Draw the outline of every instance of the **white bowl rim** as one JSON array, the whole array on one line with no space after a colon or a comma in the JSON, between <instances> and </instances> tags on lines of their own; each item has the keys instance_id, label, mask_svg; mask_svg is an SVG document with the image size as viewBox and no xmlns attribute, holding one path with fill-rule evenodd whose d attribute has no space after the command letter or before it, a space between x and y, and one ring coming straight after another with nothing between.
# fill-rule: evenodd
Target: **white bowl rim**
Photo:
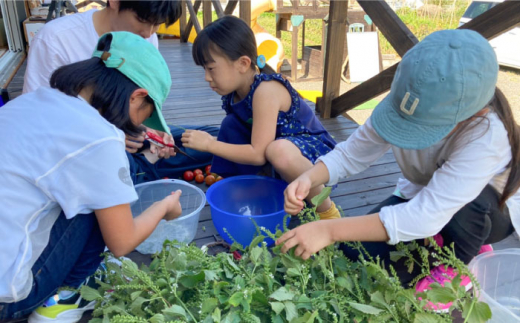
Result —
<instances>
[{"instance_id":1,"label":"white bowl rim","mask_svg":"<svg viewBox=\"0 0 520 323\"><path fill-rule=\"evenodd\" d=\"M138 188L161 183L166 184L176 184L188 187L194 190L200 194L202 201L198 208L190 213L191 214L183 215L175 219L166 222L170 223L178 221L182 221L192 217L196 214L199 214L206 204L206 196L202 190L198 187L182 180L172 179L162 179L158 180L142 183L135 185L136 192ZM139 199L129 204L132 205L138 201Z\"/></svg>"}]
</instances>

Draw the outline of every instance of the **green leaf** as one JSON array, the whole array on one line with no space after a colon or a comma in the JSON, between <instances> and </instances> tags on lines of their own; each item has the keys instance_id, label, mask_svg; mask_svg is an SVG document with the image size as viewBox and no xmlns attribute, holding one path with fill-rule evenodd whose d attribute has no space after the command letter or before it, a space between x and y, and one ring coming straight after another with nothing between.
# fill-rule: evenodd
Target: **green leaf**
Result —
<instances>
[{"instance_id":1,"label":"green leaf","mask_svg":"<svg viewBox=\"0 0 520 323\"><path fill-rule=\"evenodd\" d=\"M213 316L211 316L215 323L220 323L221 319L221 311L218 307L216 308L215 309L212 315Z\"/></svg>"},{"instance_id":2,"label":"green leaf","mask_svg":"<svg viewBox=\"0 0 520 323\"><path fill-rule=\"evenodd\" d=\"M241 302L244 298L244 293L240 291L235 293L234 293L228 301L229 304L236 307L237 306L239 306Z\"/></svg>"},{"instance_id":3,"label":"green leaf","mask_svg":"<svg viewBox=\"0 0 520 323\"><path fill-rule=\"evenodd\" d=\"M301 275L299 270L296 268L289 268L287 271L287 275L290 277L297 277Z\"/></svg>"},{"instance_id":4,"label":"green leaf","mask_svg":"<svg viewBox=\"0 0 520 323\"><path fill-rule=\"evenodd\" d=\"M383 306L383 307L388 309L388 305L383 295L379 290L371 295L371 301L376 304Z\"/></svg>"},{"instance_id":5,"label":"green leaf","mask_svg":"<svg viewBox=\"0 0 520 323\"><path fill-rule=\"evenodd\" d=\"M128 277L131 278L135 277L139 271L137 264L136 264L132 261L128 259L126 259L122 261L122 273L123 275Z\"/></svg>"},{"instance_id":6,"label":"green leaf","mask_svg":"<svg viewBox=\"0 0 520 323\"><path fill-rule=\"evenodd\" d=\"M442 318L438 315L433 313L416 313L414 319L413 323L436 323L443 322Z\"/></svg>"},{"instance_id":7,"label":"green leaf","mask_svg":"<svg viewBox=\"0 0 520 323\"><path fill-rule=\"evenodd\" d=\"M139 297L142 292L143 291L135 291L137 292L132 292L131 295L131 300L133 301L138 297Z\"/></svg>"},{"instance_id":8,"label":"green leaf","mask_svg":"<svg viewBox=\"0 0 520 323\"><path fill-rule=\"evenodd\" d=\"M212 270L204 270L205 278L206 281L216 281L218 280L218 276L217 272L216 272Z\"/></svg>"},{"instance_id":9,"label":"green leaf","mask_svg":"<svg viewBox=\"0 0 520 323\"><path fill-rule=\"evenodd\" d=\"M181 277L178 281L184 286L188 288L193 288L199 283L205 280L205 273L203 272L199 272L198 274L194 275L186 275Z\"/></svg>"},{"instance_id":10,"label":"green leaf","mask_svg":"<svg viewBox=\"0 0 520 323\"><path fill-rule=\"evenodd\" d=\"M210 313L214 311L214 310L218 305L218 300L215 298L207 298L203 301L201 310L203 314Z\"/></svg>"},{"instance_id":11,"label":"green leaf","mask_svg":"<svg viewBox=\"0 0 520 323\"><path fill-rule=\"evenodd\" d=\"M250 244L249 250L250 249L253 247L258 246L261 242L265 240L265 236L263 235L259 235L255 237Z\"/></svg>"},{"instance_id":12,"label":"green leaf","mask_svg":"<svg viewBox=\"0 0 520 323\"><path fill-rule=\"evenodd\" d=\"M145 316L145 314L143 310L142 309L142 304L149 301L148 299L141 297L137 297L130 305L130 310L132 314L139 316Z\"/></svg>"},{"instance_id":13,"label":"green leaf","mask_svg":"<svg viewBox=\"0 0 520 323\"><path fill-rule=\"evenodd\" d=\"M164 323L165 321L164 316L161 314L156 314L148 320L150 321L148 322L153 323Z\"/></svg>"},{"instance_id":14,"label":"green leaf","mask_svg":"<svg viewBox=\"0 0 520 323\"><path fill-rule=\"evenodd\" d=\"M263 249L257 246L256 247L252 247L254 248L250 251L250 256L253 263L256 264L257 264L259 260L261 255L262 255Z\"/></svg>"},{"instance_id":15,"label":"green leaf","mask_svg":"<svg viewBox=\"0 0 520 323\"><path fill-rule=\"evenodd\" d=\"M289 292L285 287L280 287L280 288L270 295L269 297L274 299L278 301L286 301L291 300L295 297L294 293Z\"/></svg>"},{"instance_id":16,"label":"green leaf","mask_svg":"<svg viewBox=\"0 0 520 323\"><path fill-rule=\"evenodd\" d=\"M454 291L450 288L446 287L441 287L433 285L432 284L432 289L426 291L426 299L434 303L440 303L445 304L451 302L453 302L457 298Z\"/></svg>"},{"instance_id":17,"label":"green leaf","mask_svg":"<svg viewBox=\"0 0 520 323\"><path fill-rule=\"evenodd\" d=\"M463 310L462 317L466 319L469 322L487 322L492 317L492 313L490 309L489 305L483 302L476 302L470 312L471 305L472 301L471 299L467 299L463 305Z\"/></svg>"},{"instance_id":18,"label":"green leaf","mask_svg":"<svg viewBox=\"0 0 520 323\"><path fill-rule=\"evenodd\" d=\"M285 303L284 301L286 313L286 318L289 322L293 319L298 317L298 315L296 307L293 302L286 301Z\"/></svg>"},{"instance_id":19,"label":"green leaf","mask_svg":"<svg viewBox=\"0 0 520 323\"><path fill-rule=\"evenodd\" d=\"M233 260L231 255L226 255L227 262L231 267L237 271L239 271L239 268L238 267Z\"/></svg>"},{"instance_id":20,"label":"green leaf","mask_svg":"<svg viewBox=\"0 0 520 323\"><path fill-rule=\"evenodd\" d=\"M390 259L392 262L396 262L403 257L407 256L406 255L404 251L393 251L391 252L390 253Z\"/></svg>"},{"instance_id":21,"label":"green leaf","mask_svg":"<svg viewBox=\"0 0 520 323\"><path fill-rule=\"evenodd\" d=\"M284 319L279 315L277 315L272 319L272 323L284 323Z\"/></svg>"},{"instance_id":22,"label":"green leaf","mask_svg":"<svg viewBox=\"0 0 520 323\"><path fill-rule=\"evenodd\" d=\"M351 292L352 292L353 288L353 284L351 279L349 278L342 277L338 277L336 280L339 286L344 288Z\"/></svg>"},{"instance_id":23,"label":"green leaf","mask_svg":"<svg viewBox=\"0 0 520 323\"><path fill-rule=\"evenodd\" d=\"M370 305L363 304L351 302L347 302L351 307L363 313L368 314L377 315L384 311Z\"/></svg>"},{"instance_id":24,"label":"green leaf","mask_svg":"<svg viewBox=\"0 0 520 323\"><path fill-rule=\"evenodd\" d=\"M279 314L284 310L285 306L282 302L270 302L271 307L274 312L278 315Z\"/></svg>"},{"instance_id":25,"label":"green leaf","mask_svg":"<svg viewBox=\"0 0 520 323\"><path fill-rule=\"evenodd\" d=\"M312 198L311 201L312 204L317 207L317 206L321 205L330 194L332 188L330 187L325 187L321 192L321 193Z\"/></svg>"},{"instance_id":26,"label":"green leaf","mask_svg":"<svg viewBox=\"0 0 520 323\"><path fill-rule=\"evenodd\" d=\"M257 290L254 293L253 291L252 300L261 304L265 306L268 306L269 304L267 297L261 292Z\"/></svg>"},{"instance_id":27,"label":"green leaf","mask_svg":"<svg viewBox=\"0 0 520 323\"><path fill-rule=\"evenodd\" d=\"M294 319L289 323L313 323L318 315L319 314L318 310L317 310L312 313L311 312L307 312L302 316Z\"/></svg>"},{"instance_id":28,"label":"green leaf","mask_svg":"<svg viewBox=\"0 0 520 323\"><path fill-rule=\"evenodd\" d=\"M163 314L175 317L182 317L185 319L187 318L187 314L184 308L178 305L172 305L172 306L162 311L163 313Z\"/></svg>"},{"instance_id":29,"label":"green leaf","mask_svg":"<svg viewBox=\"0 0 520 323\"><path fill-rule=\"evenodd\" d=\"M92 288L86 285L83 285L81 288L80 293L83 298L88 301L91 301L98 300L102 299L102 295L100 294L98 290Z\"/></svg>"},{"instance_id":30,"label":"green leaf","mask_svg":"<svg viewBox=\"0 0 520 323\"><path fill-rule=\"evenodd\" d=\"M311 299L305 295L300 295L296 303L296 308L299 309L304 309L311 310L313 309Z\"/></svg>"}]
</instances>

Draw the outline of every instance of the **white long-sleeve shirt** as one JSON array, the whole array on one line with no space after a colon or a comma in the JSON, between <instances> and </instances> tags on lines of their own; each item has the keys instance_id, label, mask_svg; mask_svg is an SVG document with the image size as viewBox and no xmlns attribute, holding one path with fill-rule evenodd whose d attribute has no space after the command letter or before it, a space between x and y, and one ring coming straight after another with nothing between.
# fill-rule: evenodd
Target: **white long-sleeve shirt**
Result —
<instances>
[{"instance_id":1,"label":"white long-sleeve shirt","mask_svg":"<svg viewBox=\"0 0 520 323\"><path fill-rule=\"evenodd\" d=\"M405 178L398 181L396 190L404 199L410 199L407 203L381 208L379 215L390 239L388 243L395 244L401 241L409 241L435 235L447 224L455 213L478 196L487 184L492 185L499 192L503 192L509 173L507 166L511 160L511 151L506 130L496 113L488 113L485 120L474 120L461 134L445 138L433 146L422 150L406 150L393 146L381 138L372 126L370 119L356 130L346 141L338 144L333 151L319 159L328 168L330 179L327 185L334 185L341 178L351 176L364 170L391 148ZM518 191L506 201L516 231L520 233L520 193Z\"/></svg>"}]
</instances>

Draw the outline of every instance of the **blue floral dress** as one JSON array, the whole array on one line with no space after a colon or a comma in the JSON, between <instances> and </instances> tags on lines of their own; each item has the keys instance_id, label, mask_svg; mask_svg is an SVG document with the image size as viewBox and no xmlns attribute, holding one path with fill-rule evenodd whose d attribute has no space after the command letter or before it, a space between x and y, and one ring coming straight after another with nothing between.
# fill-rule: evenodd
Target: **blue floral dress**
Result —
<instances>
[{"instance_id":1,"label":"blue floral dress","mask_svg":"<svg viewBox=\"0 0 520 323\"><path fill-rule=\"evenodd\" d=\"M253 117L252 103L255 91L263 81L278 81L286 87L291 96L291 108L286 112L280 111L277 120L276 139L285 139L290 141L298 147L303 155L313 163L321 156L329 152L335 147L336 143L317 118L314 112L291 85L288 81L279 74L257 74L248 94L241 102L233 103L235 92L222 97L223 105L226 115L221 125L218 140L224 142L232 144L251 144ZM236 175L257 174L263 167L238 164L215 156L212 165L212 171L225 177Z\"/></svg>"}]
</instances>

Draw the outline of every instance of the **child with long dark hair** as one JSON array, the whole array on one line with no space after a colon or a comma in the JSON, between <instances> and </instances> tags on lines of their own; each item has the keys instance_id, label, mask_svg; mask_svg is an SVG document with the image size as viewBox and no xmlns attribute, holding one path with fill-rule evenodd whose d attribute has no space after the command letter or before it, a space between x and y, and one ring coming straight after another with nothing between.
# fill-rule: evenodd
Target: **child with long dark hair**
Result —
<instances>
[{"instance_id":1,"label":"child with long dark hair","mask_svg":"<svg viewBox=\"0 0 520 323\"><path fill-rule=\"evenodd\" d=\"M196 64L204 67L206 80L214 91L222 95L223 107L227 114L221 125L221 129L217 139L202 131L188 130L183 134L182 141L185 147L212 153L214 157L211 170L225 177L241 174L258 174L266 163L270 163L274 169L285 181L290 182L310 168L317 158L332 150L335 146L335 142L318 120L314 113L288 82L279 73L274 75L262 56L258 57L254 34L244 21L232 16L225 16L208 25L197 37L193 46L193 57ZM333 203L328 198L318 209L322 219L339 217L339 212ZM321 187L315 187L309 195L309 199L320 192Z\"/></svg>"},{"instance_id":2,"label":"child with long dark hair","mask_svg":"<svg viewBox=\"0 0 520 323\"><path fill-rule=\"evenodd\" d=\"M43 87L36 91L20 96L0 109L0 130L2 157L0 165L0 199L2 203L0 210L0 236L4 237L0 249L0 320L20 319L30 314L29 322L78 322L83 312L93 308L94 303L83 300L78 293L67 291L56 292L59 287L78 288L99 267L105 246L116 256L122 256L130 252L151 234L161 219L173 219L181 214L178 191L151 206L134 219L129 204L138 199L130 175L129 164L125 151L125 134L139 134L141 123L163 132L167 126L161 113L161 108L170 90L171 78L166 62L154 46L141 37L129 32L112 32L101 37L92 58L59 68L52 75L49 88Z\"/></svg>"},{"instance_id":3,"label":"child with long dark hair","mask_svg":"<svg viewBox=\"0 0 520 323\"><path fill-rule=\"evenodd\" d=\"M501 240L520 228L520 133L506 99L496 86L498 71L496 56L488 41L476 32L467 30L446 30L433 33L411 49L402 59L393 81L389 95L376 107L370 119L345 141L337 145L333 151L320 159L313 168L296 179L286 190L285 210L293 215L303 208L302 201L312 189L326 183L333 185L340 179L361 172L391 148L405 178L400 179L394 194L364 216L305 224L284 234L276 243L284 243L283 251L296 247L295 254L305 259L326 246L339 241L360 241L372 256L379 256L384 263L393 265L403 282L412 281L416 272L409 274L403 260L396 263L390 261L390 252L395 251L395 243L415 241L425 246L425 238L433 236L440 245L448 246L454 243L455 255L466 264L481 251L482 247ZM432 282L445 283L457 275L453 268L439 266L432 269L431 275L420 281L416 287L419 292L429 288ZM358 257L358 252L342 244L345 254L354 259ZM437 309L446 309L450 304L430 304ZM462 284L468 286L469 278L463 277Z\"/></svg>"}]
</instances>

